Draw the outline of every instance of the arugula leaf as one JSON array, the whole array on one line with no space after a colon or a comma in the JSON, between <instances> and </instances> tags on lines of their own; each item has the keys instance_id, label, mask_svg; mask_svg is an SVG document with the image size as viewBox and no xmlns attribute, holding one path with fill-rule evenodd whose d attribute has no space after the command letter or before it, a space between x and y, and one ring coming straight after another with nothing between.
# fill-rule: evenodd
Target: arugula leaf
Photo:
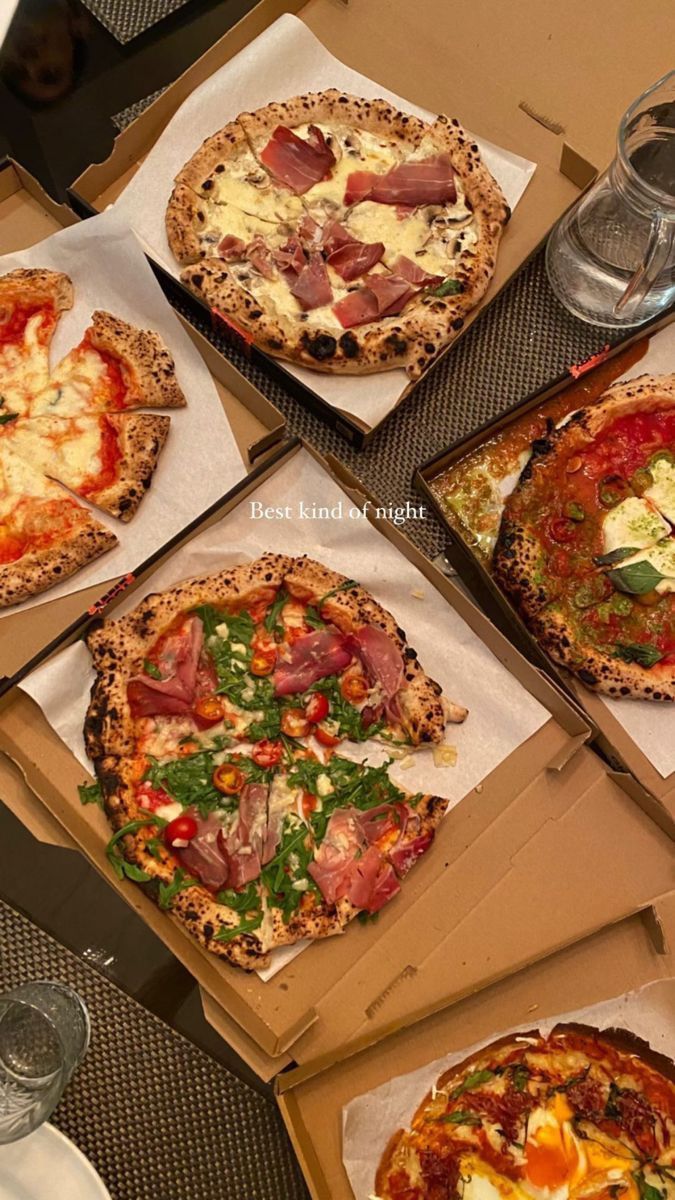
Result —
<instances>
[{"instance_id":1,"label":"arugula leaf","mask_svg":"<svg viewBox=\"0 0 675 1200\"><path fill-rule=\"evenodd\" d=\"M214 940L222 943L226 943L232 940L239 935L244 933L251 932L260 927L262 923L264 915L262 909L252 917L241 921L238 926L231 928L221 926L220 930L216 933Z\"/></svg>"},{"instance_id":2,"label":"arugula leaf","mask_svg":"<svg viewBox=\"0 0 675 1200\"><path fill-rule=\"evenodd\" d=\"M320 611L326 600L342 591L347 590L357 585L357 581L351 579L347 579L321 597L316 606L317 610Z\"/></svg>"},{"instance_id":3,"label":"arugula leaf","mask_svg":"<svg viewBox=\"0 0 675 1200\"><path fill-rule=\"evenodd\" d=\"M260 907L260 899L255 881L250 883L245 892L239 892L232 889L221 890L216 897L217 902L226 906L238 912L248 912Z\"/></svg>"},{"instance_id":4,"label":"arugula leaf","mask_svg":"<svg viewBox=\"0 0 675 1200\"><path fill-rule=\"evenodd\" d=\"M289 599L288 594L282 589L278 594L264 620L264 626L267 631L271 633L278 632L283 635L283 625L278 621L282 610Z\"/></svg>"},{"instance_id":5,"label":"arugula leaf","mask_svg":"<svg viewBox=\"0 0 675 1200\"><path fill-rule=\"evenodd\" d=\"M442 297L457 294L462 291L462 285L458 280L451 278L447 278L436 288L431 290L429 294L435 296Z\"/></svg>"},{"instance_id":6,"label":"arugula leaf","mask_svg":"<svg viewBox=\"0 0 675 1200\"><path fill-rule=\"evenodd\" d=\"M160 852L162 845L161 839L157 837L151 837L146 840L145 847L148 852L153 858L158 859L160 858Z\"/></svg>"},{"instance_id":7,"label":"arugula leaf","mask_svg":"<svg viewBox=\"0 0 675 1200\"><path fill-rule=\"evenodd\" d=\"M326 628L326 623L321 618L316 610L312 606L308 606L305 613L305 621L311 627L315 629L321 629Z\"/></svg>"},{"instance_id":8,"label":"arugula leaf","mask_svg":"<svg viewBox=\"0 0 675 1200\"><path fill-rule=\"evenodd\" d=\"M103 797L99 782L95 782L91 784L85 783L77 786L81 805L96 804L102 808L103 806Z\"/></svg>"},{"instance_id":9,"label":"arugula leaf","mask_svg":"<svg viewBox=\"0 0 675 1200\"><path fill-rule=\"evenodd\" d=\"M135 819L124 826L113 835L106 848L106 855L115 872L120 880L128 878L136 882L148 882L151 876L134 864L126 861L118 844L122 838L137 831L144 826L152 825L161 826L167 824L155 815L152 817Z\"/></svg>"},{"instance_id":10,"label":"arugula leaf","mask_svg":"<svg viewBox=\"0 0 675 1200\"><path fill-rule=\"evenodd\" d=\"M14 421L18 418L19 414L15 412L7 412L3 413L0 413L0 425L4 425Z\"/></svg>"},{"instance_id":11,"label":"arugula leaf","mask_svg":"<svg viewBox=\"0 0 675 1200\"><path fill-rule=\"evenodd\" d=\"M663 658L664 654L655 647L648 644L629 644L617 643L614 649L614 656L628 663L636 663L648 669L652 667Z\"/></svg>"},{"instance_id":12,"label":"arugula leaf","mask_svg":"<svg viewBox=\"0 0 675 1200\"><path fill-rule=\"evenodd\" d=\"M469 1074L466 1078L451 1094L451 1099L455 1099L464 1093L494 1078L495 1074L493 1070L487 1068Z\"/></svg>"},{"instance_id":13,"label":"arugula leaf","mask_svg":"<svg viewBox=\"0 0 675 1200\"><path fill-rule=\"evenodd\" d=\"M158 667L147 658L143 662L143 670L145 674L156 680L162 681L163 677Z\"/></svg>"},{"instance_id":14,"label":"arugula leaf","mask_svg":"<svg viewBox=\"0 0 675 1200\"><path fill-rule=\"evenodd\" d=\"M612 569L608 572L608 576L618 591L641 595L651 591L665 578L653 565L645 560L643 560Z\"/></svg>"},{"instance_id":15,"label":"arugula leaf","mask_svg":"<svg viewBox=\"0 0 675 1200\"><path fill-rule=\"evenodd\" d=\"M366 730L363 725L360 711L343 697L340 687L340 681L339 676L328 676L310 687L305 696L313 692L319 692L325 695L329 702L330 708L330 718L338 722L339 728L339 736L347 738L351 741L365 741L382 731L385 725L384 721L373 722Z\"/></svg>"},{"instance_id":16,"label":"arugula leaf","mask_svg":"<svg viewBox=\"0 0 675 1200\"><path fill-rule=\"evenodd\" d=\"M467 1110L459 1110L448 1114L444 1114L436 1118L432 1118L435 1122L462 1125L478 1126L482 1124L482 1120L477 1114Z\"/></svg>"},{"instance_id":17,"label":"arugula leaf","mask_svg":"<svg viewBox=\"0 0 675 1200\"><path fill-rule=\"evenodd\" d=\"M178 868L175 873L173 880L170 884L160 883L158 895L159 907L164 910L170 909L173 905L174 898L179 892L198 885L198 880L186 875L182 869Z\"/></svg>"},{"instance_id":18,"label":"arugula leaf","mask_svg":"<svg viewBox=\"0 0 675 1200\"><path fill-rule=\"evenodd\" d=\"M667 1193L666 1189L661 1190L647 1181L643 1171L638 1171L632 1173L638 1188L640 1200L665 1200Z\"/></svg>"},{"instance_id":19,"label":"arugula leaf","mask_svg":"<svg viewBox=\"0 0 675 1200\"><path fill-rule=\"evenodd\" d=\"M193 611L201 620L203 627L205 640L215 635L217 626L226 620L225 614L213 606L208 604L196 607Z\"/></svg>"}]
</instances>

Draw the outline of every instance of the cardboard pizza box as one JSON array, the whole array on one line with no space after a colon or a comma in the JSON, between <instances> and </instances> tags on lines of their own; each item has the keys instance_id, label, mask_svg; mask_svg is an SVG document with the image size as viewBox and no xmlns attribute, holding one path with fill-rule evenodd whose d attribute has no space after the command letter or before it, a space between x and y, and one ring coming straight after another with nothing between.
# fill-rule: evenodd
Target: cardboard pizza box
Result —
<instances>
[{"instance_id":1,"label":"cardboard pizza box","mask_svg":"<svg viewBox=\"0 0 675 1200\"><path fill-rule=\"evenodd\" d=\"M542 649L461 531L448 517L432 485L434 480L458 463L464 456L485 444L528 411L536 410L580 379L592 389L594 378L602 371L603 382L594 390L604 390L608 385L604 374L607 364L646 338L650 346L661 330L672 332L675 313L671 310L629 334L619 343L584 362L572 367L560 377L516 403L474 432L464 437L423 464L415 473L415 485L433 507L448 534L446 555L486 612L536 665L554 676L585 711L596 729L597 743L612 765L633 776L627 786L635 799L671 836L675 834L675 771L665 777L655 767L647 755L599 696L586 689L581 682L556 664ZM669 739L675 736L675 713L671 713ZM624 370L617 364L617 377L623 377Z\"/></svg>"},{"instance_id":2,"label":"cardboard pizza box","mask_svg":"<svg viewBox=\"0 0 675 1200\"><path fill-rule=\"evenodd\" d=\"M161 913L139 887L119 882L104 855L110 830L97 806L81 807L77 793L84 769L56 734L34 701L16 688L4 698L0 715L0 748L20 769L28 785L96 867L174 953L223 1011L225 1037L234 1022L266 1055L260 1070L270 1071L268 1058L308 1063L371 1043L645 906L670 885L671 843L634 803L587 745L591 730L575 705L522 657L465 596L422 555L392 523L369 510L365 517L394 552L418 568L426 580L548 714L543 724L451 809L438 831L434 850L411 872L399 901L384 909L376 923L354 924L343 937L314 943L266 983L210 956L168 915ZM286 467L296 472L295 456L307 453L330 482L340 487L355 505L365 499L355 479L334 461L327 461L296 441L278 449L162 554L136 570L127 588L106 599L99 611L112 616L123 597L152 591L154 573L196 537L254 498L258 490ZM532 904L532 895L556 894L555 908ZM73 641L87 629L85 619L61 642ZM320 556L330 563L330 542L324 541ZM272 522L264 533L275 536Z\"/></svg>"},{"instance_id":3,"label":"cardboard pizza box","mask_svg":"<svg viewBox=\"0 0 675 1200\"><path fill-rule=\"evenodd\" d=\"M281 413L213 349L210 343L183 318L179 317L209 369L243 458L250 466L284 436L285 421ZM9 685L16 672L28 664L85 612L101 594L101 584L73 591L66 596L51 600L47 591L45 601L37 606L0 617L0 691ZM60 229L77 223L78 219L68 207L54 202L27 171L10 158L0 164L0 254L5 254L34 245ZM117 581L113 577L109 585L114 586Z\"/></svg>"},{"instance_id":4,"label":"cardboard pizza box","mask_svg":"<svg viewBox=\"0 0 675 1200\"><path fill-rule=\"evenodd\" d=\"M355 1200L342 1159L342 1110L350 1101L395 1078L451 1053L524 1024L534 1029L538 1021L617 997L654 981L675 977L675 893L670 891L646 909L498 983L352 1057L326 1064L320 1072L300 1068L285 1070L277 1079L278 1102L313 1200Z\"/></svg>"},{"instance_id":5,"label":"cardboard pizza box","mask_svg":"<svg viewBox=\"0 0 675 1200\"><path fill-rule=\"evenodd\" d=\"M116 138L113 150L105 162L93 164L74 181L70 193L73 204L83 213L99 211L117 198L184 100L202 83L286 12L297 15L337 59L428 111L455 114L474 133L537 164L534 175L517 206L500 247L495 276L486 299L465 323L465 329L543 240L551 226L612 155L619 116L632 99L669 69L667 26L675 34L675 13L666 14L658 0L637 6L626 0L601 0L591 10L579 0L559 4L529 0L498 6L491 0L449 6L445 0L425 0L412 9L406 0L362 0L341 6L333 0L263 0L178 78ZM278 362L247 346L247 351L264 369L356 446L363 446L390 415L371 423L328 403L307 383L301 383ZM402 402L416 384L405 387L397 402ZM183 290L183 303L200 303ZM601 30L603 54L596 53ZM657 23L664 36L652 37ZM195 138L196 148L208 129Z\"/></svg>"}]
</instances>

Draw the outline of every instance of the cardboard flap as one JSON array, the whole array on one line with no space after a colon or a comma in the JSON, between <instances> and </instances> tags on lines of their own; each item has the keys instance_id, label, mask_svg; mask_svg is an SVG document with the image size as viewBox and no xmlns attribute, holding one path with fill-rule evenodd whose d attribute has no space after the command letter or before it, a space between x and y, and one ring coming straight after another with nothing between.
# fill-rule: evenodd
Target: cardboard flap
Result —
<instances>
[{"instance_id":1,"label":"cardboard flap","mask_svg":"<svg viewBox=\"0 0 675 1200\"><path fill-rule=\"evenodd\" d=\"M18 819L39 842L74 850L79 847L66 831L54 818L28 785L24 774L17 764L3 753L0 757L0 800Z\"/></svg>"}]
</instances>

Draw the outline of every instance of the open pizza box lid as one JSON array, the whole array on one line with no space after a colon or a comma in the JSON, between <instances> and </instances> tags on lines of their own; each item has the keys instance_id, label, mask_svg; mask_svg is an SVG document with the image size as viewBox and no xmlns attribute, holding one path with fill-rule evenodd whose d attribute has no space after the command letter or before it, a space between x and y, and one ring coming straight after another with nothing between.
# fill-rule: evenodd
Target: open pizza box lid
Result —
<instances>
[{"instance_id":1,"label":"open pizza box lid","mask_svg":"<svg viewBox=\"0 0 675 1200\"><path fill-rule=\"evenodd\" d=\"M611 159L619 117L630 101L668 69L668 37L651 37L658 0L617 13L612 0L603 0L590 11L578 0L562 5L496 5L489 0L449 8L445 0L427 0L412 10L406 0L363 0L341 5L332 0L263 0L183 74L115 139L114 149L105 161L91 166L73 182L69 195L80 212L100 211L117 199L182 103L194 90L285 13L295 14L339 61L429 112L456 115L475 134L536 164L536 170L516 207L500 247L494 280L485 302L489 302L542 241L552 225L594 174ZM249 346L246 352L274 378L358 446L362 446L415 385L404 385L383 416L367 415L359 402L345 411L339 397L306 370L301 378ZM196 132L194 149L213 129ZM598 30L602 30L603 55L596 54ZM159 251L148 244L148 253L157 260ZM659 24L673 19L660 11ZM181 287L171 280L169 292ZM253 107L242 98L240 108Z\"/></svg>"},{"instance_id":2,"label":"open pizza box lid","mask_svg":"<svg viewBox=\"0 0 675 1200\"><path fill-rule=\"evenodd\" d=\"M675 335L675 312L655 317L647 326L630 331L620 342L572 368L562 376L521 400L483 426L432 457L416 471L415 482L418 489L431 504L448 532L447 556L488 615L537 666L556 677L562 687L573 696L588 716L596 731L597 743L611 764L628 773L624 783L636 800L671 836L675 835L675 771L665 775L657 769L648 755L620 722L611 707L562 668L558 668L539 645L470 545L450 522L433 487L433 482L444 472L453 468L464 456L481 447L525 413L539 408L578 380L595 395L610 385L610 381L650 371L649 358L644 363L644 354L651 355L659 345L657 363L672 363L672 346ZM668 745L675 734L675 713L669 705L657 705L660 720L668 722ZM659 366L652 372L658 374L669 368ZM595 378L602 379L594 389Z\"/></svg>"},{"instance_id":3,"label":"open pizza box lid","mask_svg":"<svg viewBox=\"0 0 675 1200\"><path fill-rule=\"evenodd\" d=\"M209 341L179 317L211 373L217 391L245 463L249 467L282 438L285 430L285 421L281 413L213 349ZM11 613L0 617L0 691L7 686L15 674L53 642L57 642L62 632L79 619L100 595L118 582L113 577L107 585L82 588L57 599L50 600L48 591L42 604L23 610L20 605ZM61 229L78 223L78 219L68 207L55 203L27 171L10 158L0 163L0 254L5 254L34 245Z\"/></svg>"},{"instance_id":4,"label":"open pizza box lid","mask_svg":"<svg viewBox=\"0 0 675 1200\"><path fill-rule=\"evenodd\" d=\"M161 913L139 887L118 882L104 854L110 831L97 806L81 807L76 790L84 770L32 700L17 688L5 698L0 716L0 747L20 769L28 785L91 861L182 962L223 1012L209 1005L209 1015L226 1036L235 1024L261 1049L257 1069L268 1077L291 1057L300 1063L346 1054L424 1016L647 905L670 884L671 844L606 770L586 744L591 731L574 706L500 635L475 606L386 519L367 513L368 521L388 544L387 551L415 566L441 597L544 710L539 727L451 809L438 830L433 852L416 865L399 897L369 924L354 923L344 937L314 943L267 981L235 969L203 950L169 914ZM302 468L302 455L317 465L322 490L337 484L354 505L364 499L355 477L296 442L277 450L162 556L165 562L196 536L248 503L267 481L276 490L276 476L287 466L294 476ZM151 591L157 560L136 571L126 595ZM555 911L532 903L532 895L556 894ZM106 614L113 614L120 601L120 593L106 604ZM324 539L321 556L330 562L330 550Z\"/></svg>"},{"instance_id":5,"label":"open pizza box lid","mask_svg":"<svg viewBox=\"0 0 675 1200\"><path fill-rule=\"evenodd\" d=\"M654 901L651 906L538 963L532 965L408 1029L399 1032L360 1053L324 1067L319 1071L298 1068L285 1071L277 1079L278 1102L313 1200L355 1200L343 1163L343 1108L355 1098L455 1051L459 1053L478 1043L498 1037L517 1027L537 1028L537 1022L616 998L659 980L665 1006L672 1005L675 977L675 893L671 892ZM554 892L537 893L540 904L548 900L555 911ZM422 1083L416 1091L417 1102L421 1101L431 1082ZM395 1127L381 1132L382 1140L395 1132ZM356 1200L368 1200L368 1193L357 1195Z\"/></svg>"}]
</instances>

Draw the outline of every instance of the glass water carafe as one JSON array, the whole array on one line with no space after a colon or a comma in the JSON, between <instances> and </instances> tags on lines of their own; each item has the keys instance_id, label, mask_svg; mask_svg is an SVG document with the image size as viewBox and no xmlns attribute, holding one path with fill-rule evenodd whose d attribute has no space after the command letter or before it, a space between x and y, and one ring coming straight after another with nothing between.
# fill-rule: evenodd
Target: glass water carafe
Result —
<instances>
[{"instance_id":1,"label":"glass water carafe","mask_svg":"<svg viewBox=\"0 0 675 1200\"><path fill-rule=\"evenodd\" d=\"M608 169L560 221L549 238L546 255L548 278L557 297L573 315L593 324L622 327L639 326L675 301L675 69L664 77L634 102L624 115L619 126L616 157Z\"/></svg>"}]
</instances>

